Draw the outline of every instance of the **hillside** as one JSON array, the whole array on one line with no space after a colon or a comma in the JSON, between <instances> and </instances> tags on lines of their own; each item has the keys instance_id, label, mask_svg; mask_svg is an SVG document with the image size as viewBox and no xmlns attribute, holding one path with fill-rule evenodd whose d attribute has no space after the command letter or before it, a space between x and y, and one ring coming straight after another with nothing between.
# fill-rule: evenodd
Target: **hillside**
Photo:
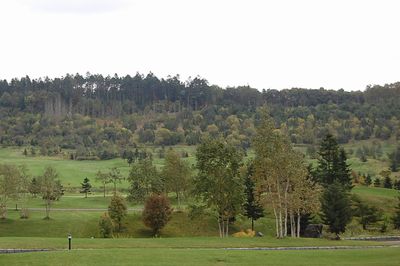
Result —
<instances>
[{"instance_id":1,"label":"hillside","mask_svg":"<svg viewBox=\"0 0 400 266\"><path fill-rule=\"evenodd\" d=\"M160 79L152 74L119 77L88 74L84 77L78 74L52 79L38 79L32 80L28 77L0 82L0 144L4 146L28 146L26 154L55 155L70 149L70 159L109 159L122 156L125 150L134 149L145 144L164 146L180 144L197 145L202 135L215 136L221 134L230 142L245 149L249 148L251 139L254 135L258 117L256 113L256 108L266 104L278 127L289 135L292 142L296 144L305 144L312 147L328 132L333 133L341 144L362 140L397 141L400 137L400 82L383 86L370 86L364 91L347 92L342 90L308 89L294 88L280 91L271 89L261 91L250 87L221 88L210 84L204 79L199 77L186 81L181 81L178 76Z\"/></svg>"}]
</instances>

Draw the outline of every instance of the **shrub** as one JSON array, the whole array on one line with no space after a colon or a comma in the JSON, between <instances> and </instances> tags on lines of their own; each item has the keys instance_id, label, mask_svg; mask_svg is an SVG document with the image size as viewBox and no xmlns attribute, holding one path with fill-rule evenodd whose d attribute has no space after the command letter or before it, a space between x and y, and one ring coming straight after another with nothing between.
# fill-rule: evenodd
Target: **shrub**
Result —
<instances>
[{"instance_id":1,"label":"shrub","mask_svg":"<svg viewBox=\"0 0 400 266\"><path fill-rule=\"evenodd\" d=\"M99 224L100 234L103 238L107 238L112 237L113 233L113 223L111 219L107 213L105 213L100 217Z\"/></svg>"}]
</instances>

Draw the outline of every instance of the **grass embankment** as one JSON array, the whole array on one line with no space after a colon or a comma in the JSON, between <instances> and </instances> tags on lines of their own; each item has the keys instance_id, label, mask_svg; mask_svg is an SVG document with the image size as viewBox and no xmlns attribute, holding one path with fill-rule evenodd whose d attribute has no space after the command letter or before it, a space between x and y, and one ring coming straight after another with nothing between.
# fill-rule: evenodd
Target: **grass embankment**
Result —
<instances>
[{"instance_id":1,"label":"grass embankment","mask_svg":"<svg viewBox=\"0 0 400 266\"><path fill-rule=\"evenodd\" d=\"M11 236L52 237L63 237L70 233L76 237L99 237L98 221L103 212L95 211L54 211L50 213L51 220L44 220L44 211L33 211L29 219L19 219L19 212L13 211L9 211L8 219L4 220L0 220L0 236ZM193 220L189 218L186 212L175 212L172 218L167 225L162 231L162 237L178 237L201 236L218 236L218 226L215 218L208 215L203 215ZM140 212L129 212L124 225L126 230L119 235L123 237L151 237L151 231L143 225ZM256 222L256 230L262 232L266 235L274 235L274 230L272 216L268 215L267 218L262 218ZM232 233L243 229L247 229L251 227L249 219L237 220L230 229Z\"/></svg>"}]
</instances>

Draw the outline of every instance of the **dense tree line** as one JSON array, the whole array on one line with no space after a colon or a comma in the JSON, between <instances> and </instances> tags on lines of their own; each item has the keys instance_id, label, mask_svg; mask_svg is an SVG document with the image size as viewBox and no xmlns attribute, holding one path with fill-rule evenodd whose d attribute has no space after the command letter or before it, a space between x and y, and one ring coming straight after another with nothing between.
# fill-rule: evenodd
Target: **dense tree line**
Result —
<instances>
[{"instance_id":1,"label":"dense tree line","mask_svg":"<svg viewBox=\"0 0 400 266\"><path fill-rule=\"evenodd\" d=\"M279 91L271 89L260 91L249 86L222 88L209 84L207 80L199 77L183 81L177 76L160 79L151 73L145 76L140 74L133 76L111 76L93 75L88 73L85 77L78 74L53 79L45 78L32 80L28 77L0 81L0 145L29 145L25 155L51 155L63 153L67 149L74 149L67 156L75 160L92 159L108 159L120 156L127 150L132 150L142 143L161 145L172 145L180 143L196 145L204 135L216 136L220 134L236 146L249 147L257 125L256 108L267 103L276 126L286 132L292 143L314 144L328 133L334 134L340 144L353 140L400 138L400 82L383 86L370 86L364 91L347 92L342 90L310 89L293 88Z\"/></svg>"}]
</instances>

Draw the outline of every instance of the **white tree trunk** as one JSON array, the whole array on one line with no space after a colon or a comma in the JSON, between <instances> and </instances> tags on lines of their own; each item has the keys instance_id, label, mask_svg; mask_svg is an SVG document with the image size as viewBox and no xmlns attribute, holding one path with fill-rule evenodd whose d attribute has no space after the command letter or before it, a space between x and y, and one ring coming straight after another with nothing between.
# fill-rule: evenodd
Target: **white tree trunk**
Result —
<instances>
[{"instance_id":1,"label":"white tree trunk","mask_svg":"<svg viewBox=\"0 0 400 266\"><path fill-rule=\"evenodd\" d=\"M300 237L300 220L301 222L300 210L298 210L297 213L297 237Z\"/></svg>"}]
</instances>

